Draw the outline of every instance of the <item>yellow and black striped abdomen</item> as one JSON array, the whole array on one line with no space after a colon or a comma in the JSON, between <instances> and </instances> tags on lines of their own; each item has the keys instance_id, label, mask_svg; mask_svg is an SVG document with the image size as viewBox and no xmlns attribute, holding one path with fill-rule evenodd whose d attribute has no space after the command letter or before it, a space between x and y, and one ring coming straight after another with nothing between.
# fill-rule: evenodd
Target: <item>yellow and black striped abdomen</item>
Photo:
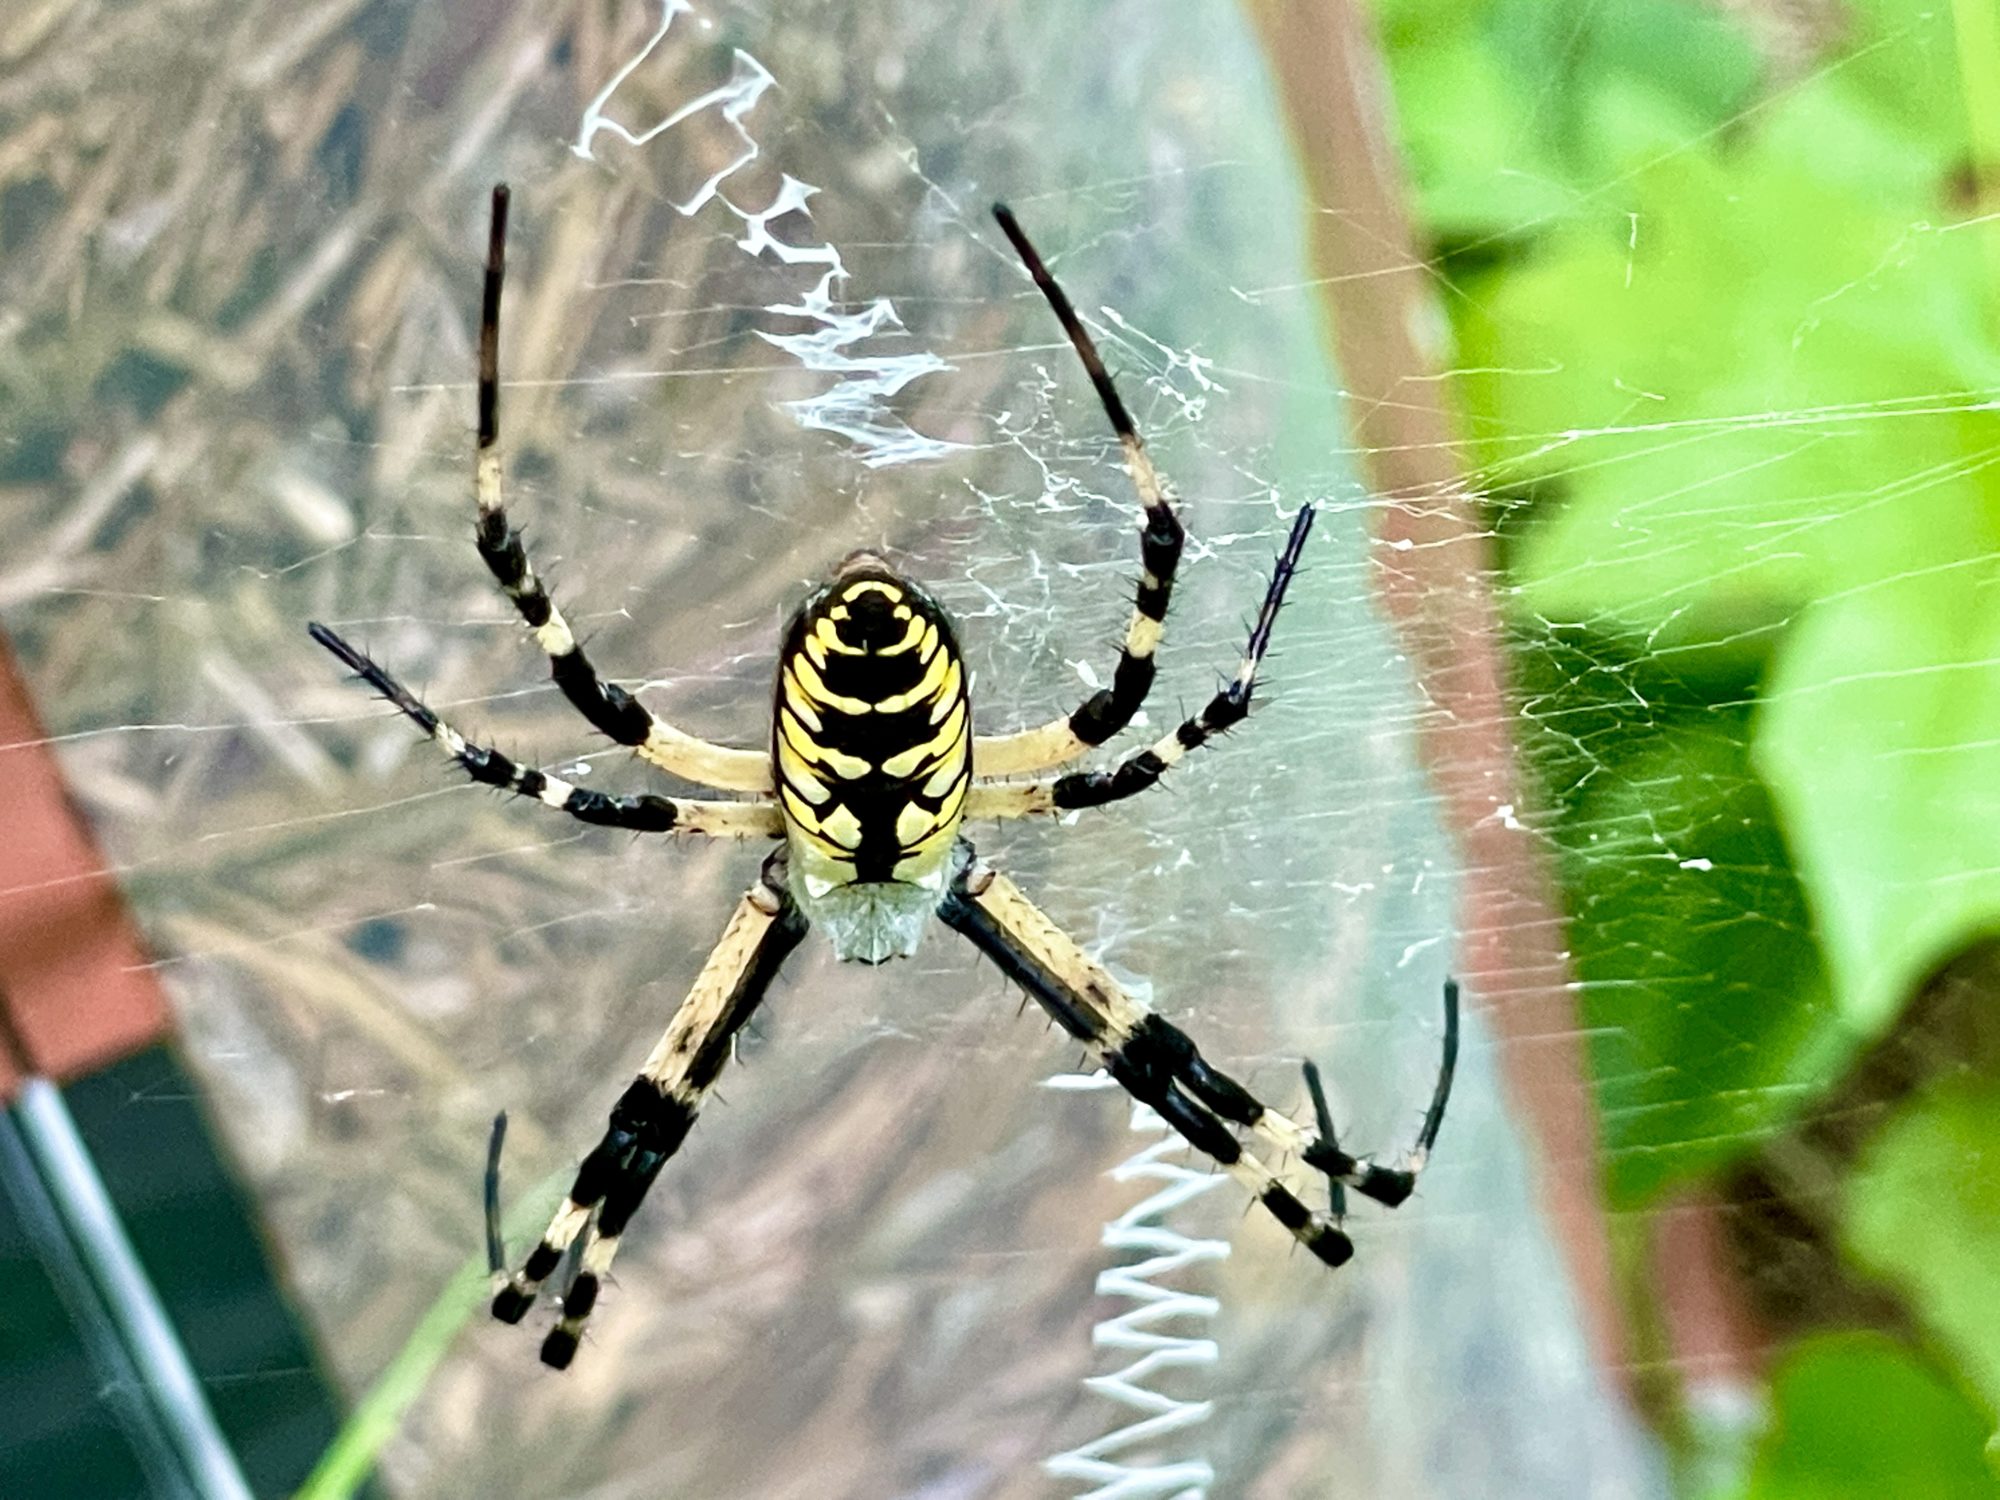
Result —
<instances>
[{"instance_id":1,"label":"yellow and black striped abdomen","mask_svg":"<svg viewBox=\"0 0 2000 1500\"><path fill-rule=\"evenodd\" d=\"M936 603L870 554L858 554L801 608L788 629L778 666L773 741L777 786L795 861L809 888L888 882L938 885L961 818L971 774L971 736L964 667L950 622Z\"/></svg>"}]
</instances>

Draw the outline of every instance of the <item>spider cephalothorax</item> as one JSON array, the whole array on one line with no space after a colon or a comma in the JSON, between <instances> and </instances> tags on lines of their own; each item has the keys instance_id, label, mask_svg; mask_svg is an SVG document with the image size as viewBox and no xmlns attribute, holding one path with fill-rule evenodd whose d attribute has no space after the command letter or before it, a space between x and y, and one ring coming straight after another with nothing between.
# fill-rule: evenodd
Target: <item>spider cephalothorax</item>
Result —
<instances>
[{"instance_id":1,"label":"spider cephalothorax","mask_svg":"<svg viewBox=\"0 0 2000 1500\"><path fill-rule=\"evenodd\" d=\"M972 773L972 743L965 671L950 620L936 603L874 553L858 552L803 604L785 632L774 695L773 746L775 781L790 852L790 886L810 919L825 930L839 958L873 962L913 953L943 893L947 861L964 811Z\"/></svg>"},{"instance_id":2,"label":"spider cephalothorax","mask_svg":"<svg viewBox=\"0 0 2000 1500\"><path fill-rule=\"evenodd\" d=\"M498 438L498 325L508 195L494 190L479 357L478 551L546 654L557 686L592 726L672 776L744 797L717 799L617 796L578 786L465 738L369 658L319 623L311 634L413 720L474 780L532 799L586 822L638 831L783 840L737 906L686 998L612 1110L606 1133L581 1164L564 1202L518 1271L495 1264L494 1316L517 1323L568 1261L562 1316L541 1345L545 1364L568 1366L626 1226L666 1161L677 1151L781 964L814 924L829 935L838 957L874 963L913 951L934 914L995 962L1119 1083L1244 1186L1295 1239L1328 1266L1345 1263L1354 1247L1337 1222L1351 1191L1392 1207L1406 1200L1439 1132L1457 1055L1457 990L1446 982L1443 1068L1406 1166L1387 1168L1341 1150L1315 1068L1305 1065L1313 1125L1272 1110L1203 1057L1190 1037L1128 993L1000 872L979 860L961 824L1106 805L1145 792L1183 758L1244 719L1259 666L1314 518L1309 506L1295 517L1236 673L1195 716L1109 767L1040 777L1102 745L1131 725L1148 693L1183 542L1183 528L1085 328L1008 211L996 205L996 218L1067 333L1110 419L1143 508L1140 584L1112 680L1068 715L1012 734L972 735L967 675L950 622L936 603L875 552L853 553L792 619L781 644L769 748L755 751L712 744L659 719L618 685L602 680L535 572L502 504ZM1324 1174L1332 1213L1311 1210L1242 1136Z\"/></svg>"}]
</instances>

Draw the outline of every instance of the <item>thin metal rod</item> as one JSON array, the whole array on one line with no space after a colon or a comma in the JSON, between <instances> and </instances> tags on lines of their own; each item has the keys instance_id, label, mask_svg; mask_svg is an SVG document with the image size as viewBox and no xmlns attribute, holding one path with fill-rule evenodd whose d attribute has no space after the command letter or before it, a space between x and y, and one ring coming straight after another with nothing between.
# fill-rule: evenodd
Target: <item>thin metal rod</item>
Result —
<instances>
[{"instance_id":1,"label":"thin metal rod","mask_svg":"<svg viewBox=\"0 0 2000 1500\"><path fill-rule=\"evenodd\" d=\"M30 1251L47 1276L75 1332L101 1402L143 1474L147 1494L166 1500L199 1500L177 1450L147 1396L139 1374L113 1326L96 1285L80 1257L68 1227L42 1179L38 1165L27 1145L24 1127L11 1110L0 1111L0 1187L27 1240Z\"/></svg>"},{"instance_id":2,"label":"thin metal rod","mask_svg":"<svg viewBox=\"0 0 2000 1500\"><path fill-rule=\"evenodd\" d=\"M217 1425L174 1328L134 1250L58 1088L43 1078L26 1080L11 1114L36 1174L100 1300L160 1427L169 1438L195 1492L204 1500L253 1500L230 1446Z\"/></svg>"}]
</instances>

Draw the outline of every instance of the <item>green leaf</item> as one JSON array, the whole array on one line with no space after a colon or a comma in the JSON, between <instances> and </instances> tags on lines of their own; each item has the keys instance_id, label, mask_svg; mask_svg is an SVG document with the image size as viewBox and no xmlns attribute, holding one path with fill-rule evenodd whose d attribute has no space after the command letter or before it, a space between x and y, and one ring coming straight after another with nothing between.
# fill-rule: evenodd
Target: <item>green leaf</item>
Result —
<instances>
[{"instance_id":1,"label":"green leaf","mask_svg":"<svg viewBox=\"0 0 2000 1500\"><path fill-rule=\"evenodd\" d=\"M1884 125L1936 154L1940 162L1963 163L1967 152L1967 102L1962 92L1951 6L1910 5L1909 0L1847 0L1843 10L1851 25L1846 56L1839 63L1840 80L1854 99L1864 103Z\"/></svg>"},{"instance_id":2,"label":"green leaf","mask_svg":"<svg viewBox=\"0 0 2000 1500\"><path fill-rule=\"evenodd\" d=\"M1764 788L1748 763L1746 712L1714 709L1646 663L1620 663L1608 642L1565 634L1523 654L1531 676L1524 720L1539 778L1554 794L1575 966L1580 979L1612 1201L1623 1208L1647 1202L1677 1182L1713 1170L1744 1154L1847 1062L1856 1041L1830 1005L1805 904Z\"/></svg>"},{"instance_id":3,"label":"green leaf","mask_svg":"<svg viewBox=\"0 0 2000 1500\"><path fill-rule=\"evenodd\" d=\"M2000 1408L2000 1079L1988 1076L1949 1079L1903 1109L1875 1140L1850 1185L1846 1229L1848 1248L1871 1270L1896 1286L1937 1338L1949 1348L1991 1405Z\"/></svg>"},{"instance_id":4,"label":"green leaf","mask_svg":"<svg viewBox=\"0 0 2000 1500\"><path fill-rule=\"evenodd\" d=\"M1446 241L1473 241L1509 235L1522 226L1551 218L1567 210L1575 199L1552 160L1542 154L1530 114L1534 101L1501 57L1475 35L1443 40L1407 55L1395 70L1394 81L1403 144L1418 191L1422 218L1431 236Z\"/></svg>"},{"instance_id":5,"label":"green leaf","mask_svg":"<svg viewBox=\"0 0 2000 1500\"><path fill-rule=\"evenodd\" d=\"M1429 233L1442 243L1520 240L1575 210L1602 179L1621 171L1604 153L1611 143L1577 126L1579 116L1607 88L1682 138L1713 129L1742 107L1756 84L1758 62L1742 30L1712 11L1673 0L1624 0L1610 20L1598 6L1568 0L1391 0L1377 11L1392 59L1397 125Z\"/></svg>"},{"instance_id":6,"label":"green leaf","mask_svg":"<svg viewBox=\"0 0 2000 1500\"><path fill-rule=\"evenodd\" d=\"M2000 932L2000 562L1981 559L1923 569L1819 603L1799 623L1778 659L1757 724L1755 761L1774 791L1801 875L1807 884L1841 1008L1858 1032L1879 1034L1930 970L1978 936Z\"/></svg>"},{"instance_id":7,"label":"green leaf","mask_svg":"<svg viewBox=\"0 0 2000 1500\"><path fill-rule=\"evenodd\" d=\"M1545 617L1697 641L1781 626L1809 598L1924 563L1971 555L1995 544L1983 456L2000 444L2000 420L1971 395L2000 383L2000 355L1988 337L1986 267L1978 237L1954 228L1946 181L1954 159L1937 140L1917 136L1833 71L1758 112L1751 136L1698 138L1664 95L1617 74L1591 91L1584 133L1608 164L1603 177L1529 263L1457 307L1466 398L1487 483L1503 488L1533 484L1560 497L1523 540L1518 559L1523 603Z\"/></svg>"},{"instance_id":8,"label":"green leaf","mask_svg":"<svg viewBox=\"0 0 2000 1500\"><path fill-rule=\"evenodd\" d=\"M1990 1500L1999 1491L1981 1456L1991 1420L1924 1363L1880 1333L1842 1333L1809 1338L1789 1350L1773 1381L1773 1421L1758 1453L1742 1500Z\"/></svg>"}]
</instances>

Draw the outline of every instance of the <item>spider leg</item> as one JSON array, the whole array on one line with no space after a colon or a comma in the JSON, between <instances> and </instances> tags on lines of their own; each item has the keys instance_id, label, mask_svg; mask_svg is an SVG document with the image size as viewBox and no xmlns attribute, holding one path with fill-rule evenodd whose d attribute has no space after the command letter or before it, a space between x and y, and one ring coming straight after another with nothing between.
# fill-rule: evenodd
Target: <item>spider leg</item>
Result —
<instances>
[{"instance_id":1,"label":"spider leg","mask_svg":"<svg viewBox=\"0 0 2000 1500\"><path fill-rule=\"evenodd\" d=\"M1340 1149L1316 1064L1307 1060L1302 1067L1315 1112L1316 1139L1300 1140L1296 1148L1303 1159L1328 1176L1336 1191L1348 1187L1390 1208L1400 1206L1411 1194L1436 1142L1455 1074L1459 1039L1459 989L1455 980L1447 979L1444 986L1445 1023L1440 1074L1416 1140L1403 1168L1386 1168L1368 1158L1353 1156ZM1276 1141L1286 1134L1298 1134L1298 1128L1289 1118L1267 1111L1270 1120L1258 1132Z\"/></svg>"},{"instance_id":2,"label":"spider leg","mask_svg":"<svg viewBox=\"0 0 2000 1500\"><path fill-rule=\"evenodd\" d=\"M985 776L1017 774L1050 768L1102 744L1127 726L1147 695L1155 677L1156 654L1186 533L1096 347L1065 295L1005 204L995 204L993 214L1053 310L1088 373L1123 450L1125 463L1145 511L1141 535L1142 577L1133 613L1109 688L1098 690L1069 716L1013 734L975 738L974 774Z\"/></svg>"},{"instance_id":3,"label":"spider leg","mask_svg":"<svg viewBox=\"0 0 2000 1500\"><path fill-rule=\"evenodd\" d=\"M503 507L498 415L498 338L509 193L504 184L493 191L478 348L478 437L474 488L478 514L476 540L482 558L549 658L552 678L578 712L598 730L672 775L719 789L769 793L773 788L770 758L765 752L724 747L701 740L656 717L619 685L602 681L529 561L518 529L511 525Z\"/></svg>"},{"instance_id":4,"label":"spider leg","mask_svg":"<svg viewBox=\"0 0 2000 1500\"><path fill-rule=\"evenodd\" d=\"M1328 1216L1310 1210L1263 1161L1246 1151L1228 1126L1268 1112L1246 1091L1206 1064L1188 1036L1133 998L1004 876L968 858L939 910L943 920L968 938L1041 1003L1058 1024L1083 1043L1127 1092L1156 1110L1181 1135L1234 1176L1271 1215L1326 1265L1337 1267L1352 1258L1353 1242Z\"/></svg>"},{"instance_id":5,"label":"spider leg","mask_svg":"<svg viewBox=\"0 0 2000 1500\"><path fill-rule=\"evenodd\" d=\"M605 1137L580 1165L574 1183L541 1239L520 1268L497 1287L490 1311L501 1321L518 1324L579 1239L578 1269L562 1297L562 1317L543 1341L540 1358L557 1370L568 1367L628 1222L667 1160L680 1148L731 1053L734 1037L761 1001L784 959L801 942L808 925L786 890L782 852L768 859L759 880L741 900L703 969L635 1079L613 1107Z\"/></svg>"},{"instance_id":6,"label":"spider leg","mask_svg":"<svg viewBox=\"0 0 2000 1500\"><path fill-rule=\"evenodd\" d=\"M1243 720L1248 714L1256 676L1270 641L1275 619L1297 567L1316 510L1309 504L1298 512L1277 563L1237 673L1197 714L1151 746L1124 756L1112 769L1077 772L1046 780L978 785L969 790L965 815L968 820L1016 818L1098 806L1128 798L1152 787L1187 754Z\"/></svg>"},{"instance_id":7,"label":"spider leg","mask_svg":"<svg viewBox=\"0 0 2000 1500\"><path fill-rule=\"evenodd\" d=\"M718 837L780 836L783 830L779 808L769 801L705 801L668 798L656 795L616 796L581 787L537 769L522 766L496 750L473 743L439 717L390 674L327 627L315 622L309 626L310 635L414 722L474 780L526 797L587 823L642 832L689 832Z\"/></svg>"},{"instance_id":8,"label":"spider leg","mask_svg":"<svg viewBox=\"0 0 2000 1500\"><path fill-rule=\"evenodd\" d=\"M490 1128L486 1168L483 1180L483 1195L487 1256L489 1273L496 1276L505 1273L505 1254L501 1210L501 1162L507 1126L507 1113L503 1110L497 1112Z\"/></svg>"}]
</instances>

